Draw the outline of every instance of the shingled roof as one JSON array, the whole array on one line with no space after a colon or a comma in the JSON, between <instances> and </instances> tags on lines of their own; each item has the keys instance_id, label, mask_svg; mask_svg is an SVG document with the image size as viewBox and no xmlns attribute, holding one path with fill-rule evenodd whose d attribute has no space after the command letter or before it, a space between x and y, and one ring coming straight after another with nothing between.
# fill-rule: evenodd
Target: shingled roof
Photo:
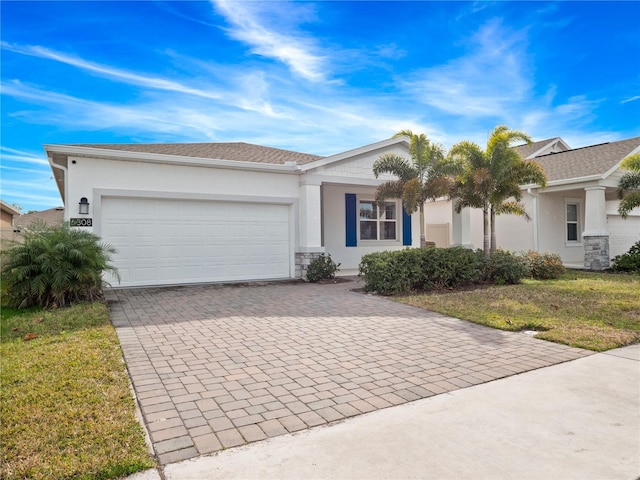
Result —
<instances>
[{"instance_id":1,"label":"shingled roof","mask_svg":"<svg viewBox=\"0 0 640 480\"><path fill-rule=\"evenodd\" d=\"M524 144L513 147L514 151L515 150L525 159L547 145L560 138L558 137L548 139L534 142L530 144Z\"/></svg>"},{"instance_id":2,"label":"shingled roof","mask_svg":"<svg viewBox=\"0 0 640 480\"><path fill-rule=\"evenodd\" d=\"M532 159L541 164L545 171L549 182L554 181L586 177L606 174L623 159L640 146L640 136L629 139L615 142L610 142L556 153L552 153L536 157Z\"/></svg>"},{"instance_id":3,"label":"shingled roof","mask_svg":"<svg viewBox=\"0 0 640 480\"><path fill-rule=\"evenodd\" d=\"M71 146L109 150L189 157L250 162L269 164L278 164L283 165L289 162L294 162L300 165L312 162L324 157L314 155L241 142L231 142L227 143L168 143L146 144L75 144Z\"/></svg>"},{"instance_id":4,"label":"shingled roof","mask_svg":"<svg viewBox=\"0 0 640 480\"><path fill-rule=\"evenodd\" d=\"M64 219L64 207L57 207L55 208L33 212L21 215L14 218L14 226L22 228L28 228L35 223L43 223L50 226L57 226L62 224Z\"/></svg>"}]
</instances>

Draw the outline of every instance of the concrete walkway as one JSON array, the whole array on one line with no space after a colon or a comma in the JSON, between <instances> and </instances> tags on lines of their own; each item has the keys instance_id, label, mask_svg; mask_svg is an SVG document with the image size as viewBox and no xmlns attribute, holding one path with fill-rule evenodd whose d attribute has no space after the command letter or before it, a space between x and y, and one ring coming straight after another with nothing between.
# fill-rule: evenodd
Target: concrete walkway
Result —
<instances>
[{"instance_id":1,"label":"concrete walkway","mask_svg":"<svg viewBox=\"0 0 640 480\"><path fill-rule=\"evenodd\" d=\"M251 286L199 286L147 289L114 290L107 292L111 313L146 427L156 455L162 465L340 421L345 419L593 354L591 352L539 340L523 333L496 330L381 298L349 290L359 285L350 282L328 285L292 283Z\"/></svg>"},{"instance_id":2,"label":"concrete walkway","mask_svg":"<svg viewBox=\"0 0 640 480\"><path fill-rule=\"evenodd\" d=\"M162 469L165 480L232 479L516 479L637 479L640 473L640 345L635 345L428 398L403 405L358 416L333 425L284 436L206 456L167 465ZM161 478L155 470L131 476L138 480Z\"/></svg>"}]
</instances>

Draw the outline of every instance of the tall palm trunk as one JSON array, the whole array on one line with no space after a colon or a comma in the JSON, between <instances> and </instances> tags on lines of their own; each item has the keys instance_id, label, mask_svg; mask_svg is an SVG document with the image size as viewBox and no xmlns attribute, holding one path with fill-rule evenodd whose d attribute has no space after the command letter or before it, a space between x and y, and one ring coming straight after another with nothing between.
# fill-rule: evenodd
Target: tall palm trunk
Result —
<instances>
[{"instance_id":1,"label":"tall palm trunk","mask_svg":"<svg viewBox=\"0 0 640 480\"><path fill-rule=\"evenodd\" d=\"M491 233L490 244L490 251L491 253L495 252L497 248L496 241L496 234L495 223L496 217L494 208L491 208L490 213L490 229Z\"/></svg>"},{"instance_id":2,"label":"tall palm trunk","mask_svg":"<svg viewBox=\"0 0 640 480\"><path fill-rule=\"evenodd\" d=\"M483 209L483 250L485 258L489 258L490 252L490 247L489 218L489 214L488 207L484 206Z\"/></svg>"},{"instance_id":3,"label":"tall palm trunk","mask_svg":"<svg viewBox=\"0 0 640 480\"><path fill-rule=\"evenodd\" d=\"M424 203L422 202L419 207L420 227L420 248L424 248L426 245L425 224Z\"/></svg>"}]
</instances>

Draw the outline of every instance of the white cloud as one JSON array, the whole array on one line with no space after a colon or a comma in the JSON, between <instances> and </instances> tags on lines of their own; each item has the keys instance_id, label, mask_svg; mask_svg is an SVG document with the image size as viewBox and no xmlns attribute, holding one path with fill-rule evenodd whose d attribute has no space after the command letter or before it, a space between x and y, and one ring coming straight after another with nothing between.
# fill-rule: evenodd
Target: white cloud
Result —
<instances>
[{"instance_id":1,"label":"white cloud","mask_svg":"<svg viewBox=\"0 0 640 480\"><path fill-rule=\"evenodd\" d=\"M640 96L636 95L637 96L633 96L622 101L619 103L623 104L635 101L640 100Z\"/></svg>"},{"instance_id":2,"label":"white cloud","mask_svg":"<svg viewBox=\"0 0 640 480\"><path fill-rule=\"evenodd\" d=\"M454 59L445 64L436 66L414 73L408 81L400 81L401 89L407 94L447 114L472 118L482 118L509 117L513 104L519 104L525 100L531 89L532 84L526 63L525 39L522 33L512 32L497 19L484 25L472 38L470 51L468 55Z\"/></svg>"},{"instance_id":3,"label":"white cloud","mask_svg":"<svg viewBox=\"0 0 640 480\"><path fill-rule=\"evenodd\" d=\"M310 20L312 16L311 5L287 2L241 2L226 0L211 0L216 9L232 26L226 30L230 36L250 46L254 54L274 59L285 64L296 75L314 82L326 81L330 73L328 69L328 59L315 39L298 31L296 23Z\"/></svg>"},{"instance_id":4,"label":"white cloud","mask_svg":"<svg viewBox=\"0 0 640 480\"><path fill-rule=\"evenodd\" d=\"M213 90L204 90L187 86L177 82L152 76L146 76L111 67L109 67L63 53L39 46L24 46L9 44L5 42L1 42L2 48L12 52L50 60L69 65L105 78L114 79L124 83L147 88L170 91L212 99L220 99L222 96L217 92Z\"/></svg>"},{"instance_id":5,"label":"white cloud","mask_svg":"<svg viewBox=\"0 0 640 480\"><path fill-rule=\"evenodd\" d=\"M4 146L0 146L0 156L2 159L2 168L5 168L7 162L31 163L49 167L49 164L44 153L38 155L33 153L15 149Z\"/></svg>"}]
</instances>

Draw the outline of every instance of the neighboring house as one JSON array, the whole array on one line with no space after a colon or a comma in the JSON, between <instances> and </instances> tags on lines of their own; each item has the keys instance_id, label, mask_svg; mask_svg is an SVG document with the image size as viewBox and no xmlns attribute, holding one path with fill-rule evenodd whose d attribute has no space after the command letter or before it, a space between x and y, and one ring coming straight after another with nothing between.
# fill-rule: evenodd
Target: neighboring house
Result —
<instances>
[{"instance_id":1,"label":"neighboring house","mask_svg":"<svg viewBox=\"0 0 640 480\"><path fill-rule=\"evenodd\" d=\"M14 232L14 225L13 221L14 217L20 215L20 211L8 204L1 200L0 201L0 239L3 241L8 240L12 241L15 240L16 236Z\"/></svg>"},{"instance_id":2,"label":"neighboring house","mask_svg":"<svg viewBox=\"0 0 640 480\"><path fill-rule=\"evenodd\" d=\"M17 233L21 233L28 229L35 224L42 224L52 226L58 226L62 224L64 220L64 207L56 207L50 209L32 212L14 217L14 229Z\"/></svg>"},{"instance_id":3,"label":"neighboring house","mask_svg":"<svg viewBox=\"0 0 640 480\"><path fill-rule=\"evenodd\" d=\"M327 157L318 156L243 143L96 145L45 145L46 151L65 206L65 220L94 232L118 250L114 263L121 276L121 286L133 286L301 277L311 258L326 252L346 271L355 271L364 253L419 245L419 218L404 213L400 200L389 200L379 209L374 200L376 187L393 176L376 179L371 172L373 164L384 152L409 156L407 139L398 137Z\"/></svg>"},{"instance_id":4,"label":"neighboring house","mask_svg":"<svg viewBox=\"0 0 640 480\"><path fill-rule=\"evenodd\" d=\"M625 172L619 168L624 158L640 151L640 137L606 143L571 150L560 137L515 147L524 159L533 159L544 167L548 180L546 189L523 185L523 201L531 221L512 215L497 216L496 229L498 246L511 251L533 250L558 253L566 265L597 270L608 267L611 258L627 251L640 237L640 209L636 209L624 220L617 212L618 202L617 189L620 178ZM481 211L467 208L457 215L453 210L451 200L428 203L425 211L427 239L441 246L453 244L481 248L483 232Z\"/></svg>"}]
</instances>

